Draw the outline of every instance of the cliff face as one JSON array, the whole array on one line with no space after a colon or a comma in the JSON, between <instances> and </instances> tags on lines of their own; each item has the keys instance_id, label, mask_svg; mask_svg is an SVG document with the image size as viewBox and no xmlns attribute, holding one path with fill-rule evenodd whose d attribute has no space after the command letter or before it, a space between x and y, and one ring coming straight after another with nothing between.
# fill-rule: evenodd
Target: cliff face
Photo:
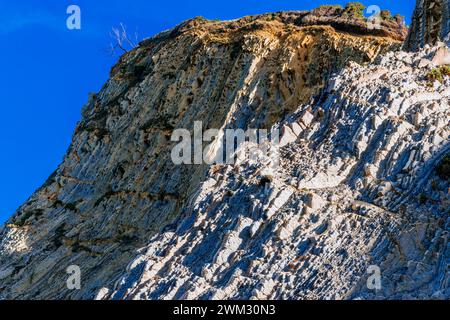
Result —
<instances>
[{"instance_id":1,"label":"cliff face","mask_svg":"<svg viewBox=\"0 0 450 320\"><path fill-rule=\"evenodd\" d=\"M432 45L439 41L448 41L448 35L450 31L449 18L450 20L450 2L447 0L418 0L415 9L412 21L411 29L404 47L408 50L416 50L419 48L423 47L427 44Z\"/></svg>"},{"instance_id":2,"label":"cliff face","mask_svg":"<svg viewBox=\"0 0 450 320\"><path fill-rule=\"evenodd\" d=\"M273 167L265 158L245 159L237 164L213 168L194 203L192 212L152 239L129 265L126 273L116 286L105 288L99 292L99 298L132 299L448 299L450 295L448 232L450 227L450 180L443 173L442 163L449 160L450 144L449 79L430 88L425 77L429 70L427 57L436 56L438 47L415 54L403 52L389 53L378 62L367 67L353 63L332 80L316 103L302 106L280 125L285 133L282 140L288 144L280 149L280 165ZM374 267L380 271L380 287L375 290L368 285ZM268 175L271 183L261 184L262 180Z\"/></svg>"},{"instance_id":3,"label":"cliff face","mask_svg":"<svg viewBox=\"0 0 450 320\"><path fill-rule=\"evenodd\" d=\"M335 297L342 298L366 294L360 288L363 271L370 259L384 266L391 282L383 295L402 294L397 278L406 275L405 264L420 276L414 284L426 286L422 293L439 292L448 279L441 260L434 261L430 256L446 257L445 208L445 181L431 182L437 178L432 169L447 150L448 95L444 87L427 87L421 78L432 64L426 61L433 51L416 55L403 53L391 54L375 66L362 67L381 55L400 48L406 30L397 22L385 21L377 32L366 29L363 20L347 16L344 11L323 8L313 12L290 12L250 17L228 22L219 22L194 19L141 43L139 47L123 56L111 72L111 78L97 95L91 95L64 161L46 183L12 217L0 233L0 298L126 298ZM260 170L264 163L238 163L234 166L174 165L170 157L173 145L169 138L175 128L193 129L194 121L202 120L204 128L261 128L282 127L287 144L281 151L282 166L275 170L270 188L260 189ZM78 264L82 273L82 290L68 290L66 267ZM409 187L418 185L440 205L424 204L419 210ZM424 248L430 252L424 261L422 252ZM281 291L274 290L274 282L281 285ZM342 75L330 80L336 71ZM314 104L307 105L318 94Z\"/></svg>"},{"instance_id":4,"label":"cliff face","mask_svg":"<svg viewBox=\"0 0 450 320\"><path fill-rule=\"evenodd\" d=\"M144 42L137 48L123 56L111 72L111 78L97 95L92 95L83 110L83 117L77 128L70 148L61 165L42 187L20 208L3 229L0 240L0 298L93 298L99 287L110 287L118 279L138 248L147 244L149 239L182 213L190 210L192 202L208 170L208 166L174 166L170 158L172 131L176 128L192 129L194 121L201 120L205 128L239 127L268 128L319 92L331 75L352 61L366 64L382 53L399 48L400 42L390 37L344 33L328 25L304 25L298 21L306 12L289 13L249 17L229 22L219 22L194 19ZM83 285L79 292L66 289L66 267L77 264L82 269Z\"/></svg>"}]
</instances>

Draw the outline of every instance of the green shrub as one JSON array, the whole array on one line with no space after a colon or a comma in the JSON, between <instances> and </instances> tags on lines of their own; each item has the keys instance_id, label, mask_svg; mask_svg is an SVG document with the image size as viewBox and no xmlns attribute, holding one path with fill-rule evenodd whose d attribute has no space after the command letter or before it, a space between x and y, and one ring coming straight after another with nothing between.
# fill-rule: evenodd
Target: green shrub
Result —
<instances>
[{"instance_id":1,"label":"green shrub","mask_svg":"<svg viewBox=\"0 0 450 320\"><path fill-rule=\"evenodd\" d=\"M344 16L355 18L363 19L364 17L364 11L366 7L361 3L359 2L352 2L347 4L344 10Z\"/></svg>"},{"instance_id":2,"label":"green shrub","mask_svg":"<svg viewBox=\"0 0 450 320\"><path fill-rule=\"evenodd\" d=\"M388 10L381 10L380 15L383 20L390 20L392 19L392 15L390 11Z\"/></svg>"},{"instance_id":3,"label":"green shrub","mask_svg":"<svg viewBox=\"0 0 450 320\"><path fill-rule=\"evenodd\" d=\"M434 69L429 72L426 77L427 77L427 80L431 82L438 81L441 83L443 82L445 77L450 76L450 65L445 65Z\"/></svg>"}]
</instances>

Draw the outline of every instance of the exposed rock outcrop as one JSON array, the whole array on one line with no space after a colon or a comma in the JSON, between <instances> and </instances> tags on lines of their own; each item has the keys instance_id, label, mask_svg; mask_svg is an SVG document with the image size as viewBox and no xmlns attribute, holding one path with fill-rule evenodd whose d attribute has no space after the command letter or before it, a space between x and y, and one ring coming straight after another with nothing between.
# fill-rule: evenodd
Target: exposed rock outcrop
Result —
<instances>
[{"instance_id":1,"label":"exposed rock outcrop","mask_svg":"<svg viewBox=\"0 0 450 320\"><path fill-rule=\"evenodd\" d=\"M441 47L429 48L413 54L398 51L406 31L399 21L385 20L378 31L366 29L364 19L349 15L347 9L323 7L313 12L290 12L249 17L224 23L197 18L142 42L139 47L123 56L111 72L111 78L97 95L91 95L64 161L46 183L22 206L0 231L0 298L97 299L316 298L360 298L449 297L448 282L449 183L444 174L449 146L448 77L430 84L427 76ZM192 130L196 120L202 120L204 128L281 128L283 148L272 146L282 161L268 171L269 158L241 159L234 165L176 165L169 159L174 145L169 138L176 127ZM373 293L365 285L367 267L372 264L381 267L384 288ZM68 290L66 268L72 264L81 267L82 289ZM249 143L240 148L254 148Z\"/></svg>"},{"instance_id":2,"label":"exposed rock outcrop","mask_svg":"<svg viewBox=\"0 0 450 320\"><path fill-rule=\"evenodd\" d=\"M205 128L239 127L268 128L319 92L331 75L353 61L366 64L382 53L399 48L400 43L392 38L342 32L328 25L299 26L280 14L249 17L229 22L209 21L199 18L188 21L175 28L141 43L139 47L123 56L111 72L111 78L97 95L92 95L83 110L83 117L76 130L72 144L62 164L43 186L17 212L6 225L0 235L0 298L93 298L101 286L112 287L134 255L136 249L147 244L149 238L190 208L209 166L175 166L170 159L172 144L170 137L174 127L191 129L195 120L202 120ZM83 275L83 288L77 292L66 288L66 268L70 265L79 265ZM305 13L288 13L291 18Z\"/></svg>"},{"instance_id":3,"label":"exposed rock outcrop","mask_svg":"<svg viewBox=\"0 0 450 320\"><path fill-rule=\"evenodd\" d=\"M447 0L418 0L416 4L409 35L405 44L405 48L408 50L416 50L425 46L426 45L433 45L437 43L437 41L449 41L448 36L450 32L450 27L449 23L450 19L450 2Z\"/></svg>"},{"instance_id":4,"label":"exposed rock outcrop","mask_svg":"<svg viewBox=\"0 0 450 320\"><path fill-rule=\"evenodd\" d=\"M398 15L396 16L391 16L389 11L383 11L385 14L379 14L379 26L375 27L370 23L370 19L366 18L361 14L361 16L351 7L359 5L356 3L350 3L346 8L336 5L325 5L305 14L305 15L297 19L295 23L302 25L328 25L332 26L338 30L359 34L365 34L385 36L401 41L405 40L408 31L405 25L404 18Z\"/></svg>"},{"instance_id":5,"label":"exposed rock outcrop","mask_svg":"<svg viewBox=\"0 0 450 320\"><path fill-rule=\"evenodd\" d=\"M126 274L115 288L109 288L107 298L146 299L430 299L446 299L450 297L449 274L450 182L443 173L448 171L449 137L450 133L449 80L430 88L425 77L430 67L417 68L418 63L440 49L436 47L416 54L401 52L386 54L379 62L366 67L353 63L333 80L316 103L300 107L282 126L302 125L296 139L282 148L280 165L272 172L273 177L269 187L259 185L258 173L268 165L259 159L246 161L210 171L208 180L203 184L201 194L195 201L194 210L160 235L154 237L129 266ZM380 269L381 287L376 290L367 285L371 265Z\"/></svg>"}]
</instances>

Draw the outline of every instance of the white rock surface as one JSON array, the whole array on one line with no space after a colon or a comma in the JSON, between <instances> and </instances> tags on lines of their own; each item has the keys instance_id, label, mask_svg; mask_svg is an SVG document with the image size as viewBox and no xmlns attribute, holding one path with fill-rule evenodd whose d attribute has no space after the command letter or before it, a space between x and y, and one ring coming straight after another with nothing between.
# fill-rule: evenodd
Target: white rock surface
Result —
<instances>
[{"instance_id":1,"label":"white rock surface","mask_svg":"<svg viewBox=\"0 0 450 320\"><path fill-rule=\"evenodd\" d=\"M305 131L281 149L281 164L273 173L269 194L257 184L257 168L251 169L241 162L239 172L246 172L243 182L230 199L224 196L237 177L231 167L224 173L222 187L211 191L207 197L197 198L194 211L187 217L180 220L169 240L159 235L147 247L147 260L157 267L159 277L150 277L143 269L136 284L115 287L112 298L133 298L156 299L185 298L188 291L194 299L207 299L212 297L258 299L361 299L450 297L448 264L450 258L448 249L449 213L449 182L440 180L433 169L450 150L449 137L450 110L448 98L443 98L442 92L450 83L446 78L444 88L437 91L428 87L423 77L427 69L411 69L407 72L397 72L408 62L421 60L437 47L416 53L389 53L376 64L365 67L353 63L335 79L336 87L323 93L322 103L299 107L297 122L305 125ZM375 292L366 287L367 271L370 264L381 267L383 288ZM315 181L309 187L285 194L292 176L296 176L301 186L304 181ZM172 243L189 239L182 250L167 256ZM310 127L313 121L312 113L320 107L325 113L317 126ZM202 225L205 231L200 233L192 224L193 219L205 219ZM200 275L205 269L213 276L197 285ZM369 77L381 68L387 71L382 78ZM240 220L248 219L249 231L243 231ZM130 284L129 277L136 277L132 271L124 276L123 283ZM399 103L389 102L389 96L402 96ZM255 195L263 205L254 207ZM156 261L171 261L172 269L167 269L168 262L161 264ZM421 193L434 199L423 202ZM406 91L402 83L412 83ZM212 208L207 216L200 213ZM229 243L229 234L233 235L233 243ZM433 197L433 186L439 190ZM327 183L327 177L337 183ZM364 77L366 82L356 81ZM381 119L374 123L374 117Z\"/></svg>"}]
</instances>

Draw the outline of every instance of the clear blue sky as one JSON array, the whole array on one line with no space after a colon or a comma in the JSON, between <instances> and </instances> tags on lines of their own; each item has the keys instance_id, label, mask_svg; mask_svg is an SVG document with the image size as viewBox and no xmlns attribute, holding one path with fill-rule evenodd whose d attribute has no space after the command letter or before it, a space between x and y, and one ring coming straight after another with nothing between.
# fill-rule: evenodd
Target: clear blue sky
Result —
<instances>
[{"instance_id":1,"label":"clear blue sky","mask_svg":"<svg viewBox=\"0 0 450 320\"><path fill-rule=\"evenodd\" d=\"M194 16L203 16L210 19L230 19L252 14L289 10L310 9L322 4L344 4L349 1L329 0L228 0L224 1L202 0L164 0L129 0L125 1L87 0L56 1L28 0L14 1L0 0L0 122L0 173L1 177L0 192L0 223L4 222L47 178L58 166L70 143L73 131L80 118L80 111L90 92L97 92L108 78L109 70L117 58L109 56L106 52L109 42L109 29L122 21L131 30L137 29L142 38L151 36ZM407 17L408 23L413 10L415 0L371 0L362 2L366 5L376 5ZM66 26L66 9L71 3L81 7L81 30L68 30Z\"/></svg>"}]
</instances>

